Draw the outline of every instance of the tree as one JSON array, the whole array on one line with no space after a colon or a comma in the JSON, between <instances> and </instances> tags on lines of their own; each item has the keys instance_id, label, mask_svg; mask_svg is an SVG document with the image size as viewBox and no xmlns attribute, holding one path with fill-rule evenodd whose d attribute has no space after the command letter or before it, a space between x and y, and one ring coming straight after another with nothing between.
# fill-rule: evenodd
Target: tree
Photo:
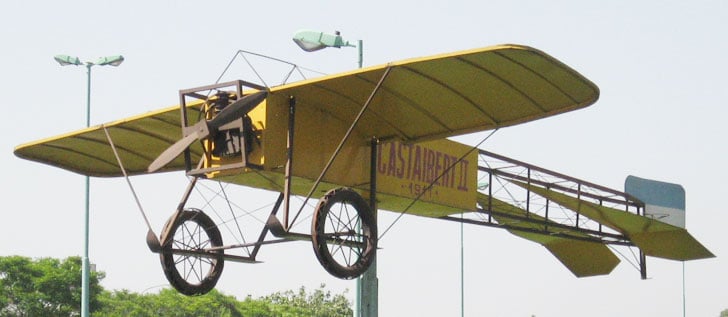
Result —
<instances>
[{"instance_id":1,"label":"tree","mask_svg":"<svg viewBox=\"0 0 728 317\"><path fill-rule=\"evenodd\" d=\"M184 296L172 289L165 289L155 294L137 294L126 290L116 291L106 291L98 283L106 275L101 272L92 272L90 279L90 310L92 316L176 316L265 317L300 317L304 316L333 317L352 316L353 312L346 297L341 294L334 295L322 285L310 294L303 286L296 292L290 290L255 299L249 296L242 301L214 290L202 296ZM81 259L77 257L70 257L64 260L45 258L35 260L19 256L0 257L0 317L9 316L80 316L81 282Z\"/></svg>"},{"instance_id":2,"label":"tree","mask_svg":"<svg viewBox=\"0 0 728 317\"><path fill-rule=\"evenodd\" d=\"M133 317L150 316L208 316L237 317L241 316L252 317L302 317L306 316L329 317L337 317L352 316L353 312L348 301L343 294L333 295L322 286L309 295L303 287L297 292L292 291L278 292L268 296L257 299L249 297L242 301L238 301L235 297L226 295L214 290L204 295L198 296L185 296L171 289L165 289L156 294L145 294L141 295L124 290L110 292L105 290L99 297L100 307L93 312L91 316L129 316Z\"/></svg>"},{"instance_id":3,"label":"tree","mask_svg":"<svg viewBox=\"0 0 728 317\"><path fill-rule=\"evenodd\" d=\"M166 289L157 294L136 294L125 290L112 292L104 291L99 298L100 304L98 309L92 312L92 316L179 316L210 316L233 317L243 316L237 306L238 302L234 297L225 295L215 290L204 295L191 297L183 295L171 289Z\"/></svg>"},{"instance_id":4,"label":"tree","mask_svg":"<svg viewBox=\"0 0 728 317\"><path fill-rule=\"evenodd\" d=\"M720 314L720 317L728 317L728 309L723 310Z\"/></svg>"},{"instance_id":5,"label":"tree","mask_svg":"<svg viewBox=\"0 0 728 317\"><path fill-rule=\"evenodd\" d=\"M263 298L265 300L274 305L274 316L312 316L327 317L352 316L353 312L348 301L344 295L340 294L333 296L331 292L325 290L325 285L323 284L311 294L308 294L303 286L297 293L290 290L282 293L278 292Z\"/></svg>"},{"instance_id":6,"label":"tree","mask_svg":"<svg viewBox=\"0 0 728 317\"><path fill-rule=\"evenodd\" d=\"M48 258L43 258L35 260L20 256L11 256L7 257L0 257L0 316L75 316L80 315L81 283L81 257L70 257L63 260ZM96 297L102 289L98 281L104 277L103 273L92 272L90 279L90 310L99 306Z\"/></svg>"}]
</instances>

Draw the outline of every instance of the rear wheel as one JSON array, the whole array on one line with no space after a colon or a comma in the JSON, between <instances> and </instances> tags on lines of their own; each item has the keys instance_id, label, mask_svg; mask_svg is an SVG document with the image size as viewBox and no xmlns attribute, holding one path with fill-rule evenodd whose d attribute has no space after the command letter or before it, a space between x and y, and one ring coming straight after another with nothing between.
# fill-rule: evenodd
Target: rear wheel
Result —
<instances>
[{"instance_id":1,"label":"rear wheel","mask_svg":"<svg viewBox=\"0 0 728 317\"><path fill-rule=\"evenodd\" d=\"M366 201L357 193L349 188L339 188L329 191L320 201L315 210L312 225L312 240L315 253L322 266L332 275L343 279L351 279L359 276L365 272L373 261L376 244L376 224L372 213Z\"/></svg>"},{"instance_id":2,"label":"rear wheel","mask_svg":"<svg viewBox=\"0 0 728 317\"><path fill-rule=\"evenodd\" d=\"M222 246L222 237L214 222L199 209L184 209L174 223L171 218L166 225L164 230L169 232L169 240L162 247L160 258L165 275L172 286L181 293L187 295L200 295L205 294L214 288L221 275L224 263L223 250L210 250L210 248Z\"/></svg>"}]
</instances>

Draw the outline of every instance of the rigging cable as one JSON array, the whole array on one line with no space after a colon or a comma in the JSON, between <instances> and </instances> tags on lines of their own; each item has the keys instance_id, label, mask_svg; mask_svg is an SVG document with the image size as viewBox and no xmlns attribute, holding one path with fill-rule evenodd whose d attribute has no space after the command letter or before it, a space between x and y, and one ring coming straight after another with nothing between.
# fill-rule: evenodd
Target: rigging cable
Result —
<instances>
[{"instance_id":1,"label":"rigging cable","mask_svg":"<svg viewBox=\"0 0 728 317\"><path fill-rule=\"evenodd\" d=\"M428 184L412 201L404 210L400 212L396 219L390 224L378 238L379 242L393 226L400 220L403 215L407 213L412 206L417 202L418 202L423 195L430 190L435 183L446 174L467 156L477 149L496 132L500 129L496 128L497 129L492 130L488 135L464 154L456 161L447 168L439 175Z\"/></svg>"}]
</instances>

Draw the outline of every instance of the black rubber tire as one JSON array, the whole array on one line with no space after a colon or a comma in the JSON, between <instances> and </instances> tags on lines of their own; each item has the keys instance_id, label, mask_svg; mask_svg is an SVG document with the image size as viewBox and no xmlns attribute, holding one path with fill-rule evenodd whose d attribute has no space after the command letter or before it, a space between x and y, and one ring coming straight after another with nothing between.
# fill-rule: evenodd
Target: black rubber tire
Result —
<instances>
[{"instance_id":1,"label":"black rubber tire","mask_svg":"<svg viewBox=\"0 0 728 317\"><path fill-rule=\"evenodd\" d=\"M364 273L369 267L374 259L374 254L376 249L377 231L374 216L367 202L356 192L349 188L338 188L329 191L320 200L315 210L312 223L312 239L314 251L319 261L326 271L336 277L343 279L353 279ZM344 242L353 243L358 245L344 245Z\"/></svg>"},{"instance_id":2,"label":"black rubber tire","mask_svg":"<svg viewBox=\"0 0 728 317\"><path fill-rule=\"evenodd\" d=\"M216 251L221 255L215 258L191 255L176 255L171 253L172 248L192 251L206 248L222 246L222 237L215 223L199 209L184 209L176 222L172 224L170 219L165 226L165 230L171 225L169 242L163 244L160 259L164 273L170 284L180 293L190 296L206 294L214 288L221 275L224 265L223 250ZM182 275L178 266L182 266ZM183 271L188 268L190 271Z\"/></svg>"}]
</instances>

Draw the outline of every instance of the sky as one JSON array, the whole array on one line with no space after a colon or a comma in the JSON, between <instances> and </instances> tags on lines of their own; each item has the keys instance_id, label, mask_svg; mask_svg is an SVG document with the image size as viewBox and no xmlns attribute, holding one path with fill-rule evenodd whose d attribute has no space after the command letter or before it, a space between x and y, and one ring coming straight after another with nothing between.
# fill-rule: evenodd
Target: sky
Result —
<instances>
[{"instance_id":1,"label":"sky","mask_svg":"<svg viewBox=\"0 0 728 317\"><path fill-rule=\"evenodd\" d=\"M718 257L685 263L648 258L648 280L640 280L639 272L624 261L608 276L577 279L542 247L498 229L469 226L464 227L464 307L466 316L683 316L683 302L688 316L715 316L728 307L728 246L724 233L728 215L724 209L722 180L726 179L726 99L728 3L724 1L370 1L366 2L314 1L246 2L236 1L67 1L7 0L0 3L0 85L7 115L0 128L0 167L3 180L0 240L0 256L65 257L83 253L83 176L18 158L11 152L19 144L79 129L85 125L85 73L82 67L61 67L51 58L57 54L77 55L84 61L121 53L126 59L120 67L94 67L92 77L92 124L98 124L177 104L178 90L214 83L239 49L265 54L330 74L356 68L356 49L346 48L304 53L290 39L298 29L340 31L347 40L363 39L365 67L403 59L509 43L533 46L568 64L600 87L600 99L589 108L500 130L482 146L489 150L619 190L628 174L682 184L687 192L687 230ZM460 316L460 224L405 215L381 241L378 256L380 316ZM156 254L149 252L144 241L146 227L123 178L91 180L91 261L107 275L101 284L108 289L154 292L167 285ZM217 289L240 298L326 284L328 289L354 299L355 282L335 279L320 267L308 243L298 242L264 248L258 256L261 264L227 263ZM131 178L155 230L159 230L173 211L187 182L181 172ZM268 206L274 199L270 193L243 188L238 195L253 209ZM235 63L225 78L251 78L251 72ZM396 214L380 212L380 229L395 222ZM456 138L461 142L476 145L483 133Z\"/></svg>"}]
</instances>

